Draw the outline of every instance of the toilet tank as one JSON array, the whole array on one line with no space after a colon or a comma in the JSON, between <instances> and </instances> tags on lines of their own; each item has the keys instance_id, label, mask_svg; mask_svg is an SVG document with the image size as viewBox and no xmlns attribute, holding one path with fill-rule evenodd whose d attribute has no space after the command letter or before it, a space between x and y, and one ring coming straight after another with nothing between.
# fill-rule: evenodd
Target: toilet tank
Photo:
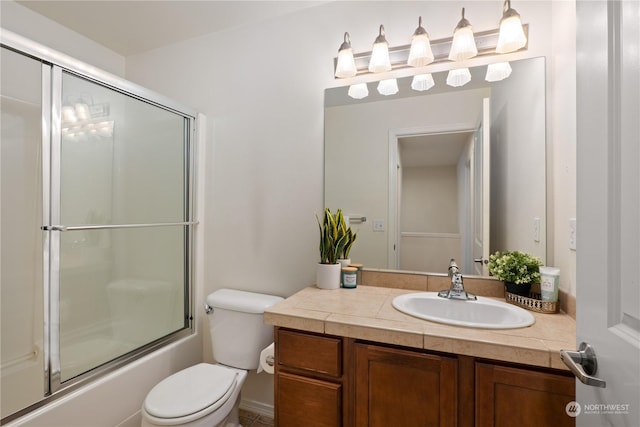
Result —
<instances>
[{"instance_id":1,"label":"toilet tank","mask_svg":"<svg viewBox=\"0 0 640 427\"><path fill-rule=\"evenodd\" d=\"M276 296L229 289L221 289L208 295L206 302L214 310L208 315L213 356L218 363L242 369L258 369L260 351L273 342L273 326L264 324L263 318L265 309L283 300L283 298Z\"/></svg>"}]
</instances>

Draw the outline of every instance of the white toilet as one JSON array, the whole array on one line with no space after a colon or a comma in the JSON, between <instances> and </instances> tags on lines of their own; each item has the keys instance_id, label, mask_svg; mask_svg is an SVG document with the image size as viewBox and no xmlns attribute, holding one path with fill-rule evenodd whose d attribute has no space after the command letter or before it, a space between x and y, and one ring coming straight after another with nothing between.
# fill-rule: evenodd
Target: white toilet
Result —
<instances>
[{"instance_id":1,"label":"white toilet","mask_svg":"<svg viewBox=\"0 0 640 427\"><path fill-rule=\"evenodd\" d=\"M178 372L161 381L148 393L142 407L142 427L158 426L213 427L240 427L238 416L238 407L240 400L240 391L247 375L247 370L258 368L260 352L273 341L273 327L263 323L264 310L282 300L281 297L227 289L222 289L209 294L206 300L207 305L213 309L208 315L213 353L216 365L201 363Z\"/></svg>"}]
</instances>

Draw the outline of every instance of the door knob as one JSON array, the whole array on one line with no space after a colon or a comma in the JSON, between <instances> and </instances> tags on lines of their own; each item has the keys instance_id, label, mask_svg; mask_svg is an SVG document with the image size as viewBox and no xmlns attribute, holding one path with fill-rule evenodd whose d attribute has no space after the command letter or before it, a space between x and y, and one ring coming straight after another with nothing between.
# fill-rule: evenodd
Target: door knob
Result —
<instances>
[{"instance_id":1,"label":"door knob","mask_svg":"<svg viewBox=\"0 0 640 427\"><path fill-rule=\"evenodd\" d=\"M579 347L578 351L561 350L560 355L561 359L577 378L584 384L597 387L606 388L606 381L592 376L597 373L597 361L595 353L593 349L589 344L582 342Z\"/></svg>"},{"instance_id":2,"label":"door knob","mask_svg":"<svg viewBox=\"0 0 640 427\"><path fill-rule=\"evenodd\" d=\"M473 260L475 261L473 262L483 264L488 264L489 261L485 259L481 258L478 258Z\"/></svg>"}]
</instances>

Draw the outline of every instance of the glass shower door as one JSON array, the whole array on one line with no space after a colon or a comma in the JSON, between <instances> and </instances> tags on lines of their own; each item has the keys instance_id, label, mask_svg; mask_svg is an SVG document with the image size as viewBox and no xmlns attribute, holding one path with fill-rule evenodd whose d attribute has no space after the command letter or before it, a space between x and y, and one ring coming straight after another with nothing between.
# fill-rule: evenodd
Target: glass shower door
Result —
<instances>
[{"instance_id":1,"label":"glass shower door","mask_svg":"<svg viewBox=\"0 0 640 427\"><path fill-rule=\"evenodd\" d=\"M52 254L59 248L59 259L53 257L51 273L52 299L59 301L59 317L52 322L59 323L59 347L53 356L53 390L61 384L110 361L189 326L187 297L189 242L188 210L189 121L181 115L68 72L61 71L60 120L59 139L54 135L52 157L52 201L51 218Z\"/></svg>"},{"instance_id":2,"label":"glass shower door","mask_svg":"<svg viewBox=\"0 0 640 427\"><path fill-rule=\"evenodd\" d=\"M38 61L2 47L0 57L2 67L0 88L1 136L0 168L1 178L0 226L1 254L0 279L1 298L0 319L2 343L0 347L1 399L0 405L2 418L41 399L45 390L43 347L43 257L42 253L43 243L40 227L42 223L42 128L41 121L42 99L42 76L46 68Z\"/></svg>"}]
</instances>

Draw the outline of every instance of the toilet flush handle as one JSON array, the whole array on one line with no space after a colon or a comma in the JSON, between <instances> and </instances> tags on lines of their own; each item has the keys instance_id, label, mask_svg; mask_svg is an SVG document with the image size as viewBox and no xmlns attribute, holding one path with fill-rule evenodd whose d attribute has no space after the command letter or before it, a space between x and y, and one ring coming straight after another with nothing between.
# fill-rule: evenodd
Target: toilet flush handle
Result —
<instances>
[{"instance_id":1,"label":"toilet flush handle","mask_svg":"<svg viewBox=\"0 0 640 427\"><path fill-rule=\"evenodd\" d=\"M213 307L210 306L206 303L204 303L204 307L206 315L207 314L209 314L213 312Z\"/></svg>"}]
</instances>

